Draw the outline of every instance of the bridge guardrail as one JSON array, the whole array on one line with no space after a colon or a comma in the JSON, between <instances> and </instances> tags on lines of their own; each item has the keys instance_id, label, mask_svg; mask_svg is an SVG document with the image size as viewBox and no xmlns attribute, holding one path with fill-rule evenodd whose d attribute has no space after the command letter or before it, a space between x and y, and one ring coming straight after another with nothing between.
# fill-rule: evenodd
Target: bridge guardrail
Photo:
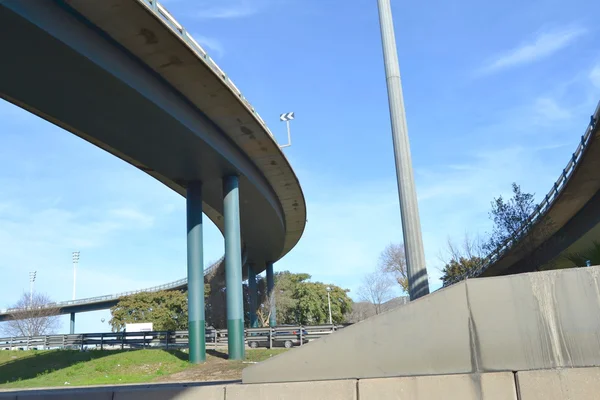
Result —
<instances>
[{"instance_id":1,"label":"bridge guardrail","mask_svg":"<svg viewBox=\"0 0 600 400\"><path fill-rule=\"evenodd\" d=\"M600 120L600 101L595 110L576 150L573 154L567 165L546 196L515 235L507 240L495 250L487 256L482 266L476 270L470 271L448 282L443 286L448 286L468 278L473 278L480 275L493 263L499 259L510 249L524 236L528 233L529 229L550 209L577 167L590 141L592 134L597 124Z\"/></svg>"},{"instance_id":2,"label":"bridge guardrail","mask_svg":"<svg viewBox=\"0 0 600 400\"><path fill-rule=\"evenodd\" d=\"M50 303L43 308L61 308L67 306L90 304L104 301L117 300L122 297L145 292L154 292L172 289L187 284L187 278L183 278L172 282L149 288L125 292L114 294L81 299ZM207 275L220 264L225 260L222 256L219 260L204 270L204 274ZM21 309L11 308L6 309L0 309L0 314L6 314L23 311Z\"/></svg>"},{"instance_id":3,"label":"bridge guardrail","mask_svg":"<svg viewBox=\"0 0 600 400\"><path fill-rule=\"evenodd\" d=\"M203 48L171 14L167 11L165 7L156 0L137 0L143 4L157 16L164 24L178 35L199 57L203 62L213 70L230 89L235 94L241 99L241 103L256 117L257 121L274 140L274 136L264 121L258 113L229 77L208 54Z\"/></svg>"},{"instance_id":4,"label":"bridge guardrail","mask_svg":"<svg viewBox=\"0 0 600 400\"><path fill-rule=\"evenodd\" d=\"M188 331L153 331L151 332L112 332L56 335L15 337L0 338L0 350L31 349L84 349L91 346L110 349L157 348L171 349L178 348L188 348ZM256 339L260 334L266 340L271 341L277 332L290 332L289 335L277 335L280 340L300 338L300 345L305 339L314 340L333 333L343 327L334 325L304 326L297 325L295 326L279 326L272 328L245 328L245 339L251 338ZM205 338L207 347L227 346L227 329L221 329L207 328ZM303 331L307 332L301 335L296 334Z\"/></svg>"}]
</instances>

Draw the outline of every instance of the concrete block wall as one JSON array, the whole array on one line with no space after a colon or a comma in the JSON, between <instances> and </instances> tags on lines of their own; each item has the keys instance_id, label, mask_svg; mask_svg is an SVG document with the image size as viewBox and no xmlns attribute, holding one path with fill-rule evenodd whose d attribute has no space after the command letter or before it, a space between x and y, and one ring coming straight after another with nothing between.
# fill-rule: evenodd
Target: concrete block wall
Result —
<instances>
[{"instance_id":1,"label":"concrete block wall","mask_svg":"<svg viewBox=\"0 0 600 400\"><path fill-rule=\"evenodd\" d=\"M238 384L205 386L167 385L142 385L130 387L109 387L38 390L29 390L18 392L0 392L0 400L184 400L400 400L562 400L566 399L579 400L595 400L600 398L600 367L530 371L443 375L325 381L258 384Z\"/></svg>"},{"instance_id":2,"label":"concrete block wall","mask_svg":"<svg viewBox=\"0 0 600 400\"><path fill-rule=\"evenodd\" d=\"M244 383L288 382L297 381L384 378L384 377L483 373L503 371L519 371L600 366L600 266L469 280L438 291L398 308L357 323L331 335L245 369L242 374Z\"/></svg>"},{"instance_id":3,"label":"concrete block wall","mask_svg":"<svg viewBox=\"0 0 600 400\"><path fill-rule=\"evenodd\" d=\"M561 400L568 399L579 400L596 399L600 398L600 368L574 368L572 369L546 370L517 372L516 377L516 381L520 396L520 400Z\"/></svg>"}]
</instances>

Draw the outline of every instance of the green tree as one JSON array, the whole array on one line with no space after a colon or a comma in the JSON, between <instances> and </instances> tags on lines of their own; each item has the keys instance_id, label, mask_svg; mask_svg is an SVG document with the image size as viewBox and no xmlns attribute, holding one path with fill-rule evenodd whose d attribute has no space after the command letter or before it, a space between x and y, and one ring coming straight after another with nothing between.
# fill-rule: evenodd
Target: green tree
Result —
<instances>
[{"instance_id":1,"label":"green tree","mask_svg":"<svg viewBox=\"0 0 600 400\"><path fill-rule=\"evenodd\" d=\"M442 270L443 274L441 278L444 286L463 280L468 276L469 272L477 270L483 263L483 259L479 257L473 257L469 258L461 257L456 260L453 259L448 262Z\"/></svg>"},{"instance_id":2,"label":"green tree","mask_svg":"<svg viewBox=\"0 0 600 400\"><path fill-rule=\"evenodd\" d=\"M126 323L133 323L152 322L154 330L183 330L188 329L188 314L187 293L179 291L161 291L159 292L144 292L121 298L117 304L110 309L112 317L109 322L113 331L120 331L124 329Z\"/></svg>"},{"instance_id":3,"label":"green tree","mask_svg":"<svg viewBox=\"0 0 600 400\"><path fill-rule=\"evenodd\" d=\"M462 246L456 245L450 238L447 243L447 253L450 258L444 259L445 265L441 271L443 275L441 277L444 287L465 279L484 265L485 260L483 247L478 236L473 240L466 234Z\"/></svg>"},{"instance_id":4,"label":"green tree","mask_svg":"<svg viewBox=\"0 0 600 400\"><path fill-rule=\"evenodd\" d=\"M303 273L295 274L288 271L276 273L275 280L275 293L277 312L277 319L279 324L322 324L327 323L329 319L328 298L328 286L330 290L332 320L335 324L344 322L346 314L350 313L352 306L352 301L348 295L349 290L341 288L335 285L329 285L319 282L310 282L311 275Z\"/></svg>"},{"instance_id":5,"label":"green tree","mask_svg":"<svg viewBox=\"0 0 600 400\"><path fill-rule=\"evenodd\" d=\"M512 187L513 196L506 202L502 196L500 196L492 201L492 209L489 215L494 224L492 232L488 240L484 245L484 249L491 253L502 246L509 241L517 242L524 236L525 236L531 227L530 217L538 206L535 204L533 194L522 192L520 186L513 182Z\"/></svg>"}]
</instances>

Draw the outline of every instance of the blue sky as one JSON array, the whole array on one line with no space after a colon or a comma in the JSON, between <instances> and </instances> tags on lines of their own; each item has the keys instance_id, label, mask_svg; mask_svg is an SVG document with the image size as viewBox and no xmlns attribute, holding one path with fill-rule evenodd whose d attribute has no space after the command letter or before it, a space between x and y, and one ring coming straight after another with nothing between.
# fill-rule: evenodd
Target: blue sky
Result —
<instances>
[{"instance_id":1,"label":"blue sky","mask_svg":"<svg viewBox=\"0 0 600 400\"><path fill-rule=\"evenodd\" d=\"M461 239L465 233L484 233L491 228L487 215L492 197L509 193L513 180L539 199L548 191L574 151L600 96L600 34L593 19L600 11L600 2L574 0L567 3L553 0L489 2L465 1L395 2L393 6L408 122L431 288L439 287L440 255L448 238ZM298 246L276 265L276 269L311 273L314 279L347 287L355 295L362 276L375 268L379 252L389 243L402 240L376 1L284 0L169 0L163 4L208 51L253 104L281 141L285 141L285 125L277 120L280 113L294 111L297 119L292 124L293 146L285 150L303 185L308 207L307 229ZM185 277L185 200L143 173L74 136L5 102L0 105L0 309L12 304L28 286L28 271L38 270L37 289L60 301L72 298L71 251L81 250L76 297L87 297L147 287ZM78 314L77 331L107 330L108 312ZM206 263L223 254L222 236L212 225L205 229ZM63 329L68 329L68 317L63 317Z\"/></svg>"}]
</instances>

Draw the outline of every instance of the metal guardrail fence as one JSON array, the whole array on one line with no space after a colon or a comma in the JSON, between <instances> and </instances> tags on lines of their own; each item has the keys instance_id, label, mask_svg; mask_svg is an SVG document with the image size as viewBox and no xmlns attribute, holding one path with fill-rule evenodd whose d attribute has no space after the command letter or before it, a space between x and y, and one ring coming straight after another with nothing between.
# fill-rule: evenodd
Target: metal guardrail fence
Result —
<instances>
[{"instance_id":1,"label":"metal guardrail fence","mask_svg":"<svg viewBox=\"0 0 600 400\"><path fill-rule=\"evenodd\" d=\"M521 239L526 235L531 227L545 215L552 206L578 165L592 137L592 133L600 119L600 101L595 110L576 150L573 154L569 162L546 196L515 235L507 240L499 247L486 257L485 261L481 267L475 270L471 271L446 283L445 287L465 279L479 276L492 264L499 259Z\"/></svg>"},{"instance_id":2,"label":"metal guardrail fence","mask_svg":"<svg viewBox=\"0 0 600 400\"><path fill-rule=\"evenodd\" d=\"M187 284L187 277L179 280L172 282L149 288L108 295L94 297L60 302L50 303L44 307L47 308L61 308L66 306L81 305L113 300L118 300L119 298L144 292L154 292L176 288ZM205 275L209 274L223 262L224 258L223 257L203 271ZM0 314L7 314L22 311L21 309L11 308L6 309L0 309Z\"/></svg>"},{"instance_id":3,"label":"metal guardrail fence","mask_svg":"<svg viewBox=\"0 0 600 400\"><path fill-rule=\"evenodd\" d=\"M41 350L56 349L77 349L82 350L91 348L110 349L133 349L148 348L171 349L188 347L188 331L153 331L151 332L115 332L17 337L10 337L0 338L0 350L22 350L37 349ZM250 345L254 342L265 347L276 347L275 341L292 341L294 345L302 345L307 342L333 333L344 327L333 325L319 325L317 326L280 326L272 328L251 328L245 329L246 342ZM227 345L227 330L208 328L205 339L208 348L215 348Z\"/></svg>"},{"instance_id":4,"label":"metal guardrail fence","mask_svg":"<svg viewBox=\"0 0 600 400\"><path fill-rule=\"evenodd\" d=\"M208 54L193 38L181 24L167 11L165 7L156 0L137 0L142 4L152 11L164 24L178 35L194 52L203 62L213 70L232 91L240 99L242 104L253 114L266 132L273 138L275 137L258 113L233 82Z\"/></svg>"}]
</instances>

